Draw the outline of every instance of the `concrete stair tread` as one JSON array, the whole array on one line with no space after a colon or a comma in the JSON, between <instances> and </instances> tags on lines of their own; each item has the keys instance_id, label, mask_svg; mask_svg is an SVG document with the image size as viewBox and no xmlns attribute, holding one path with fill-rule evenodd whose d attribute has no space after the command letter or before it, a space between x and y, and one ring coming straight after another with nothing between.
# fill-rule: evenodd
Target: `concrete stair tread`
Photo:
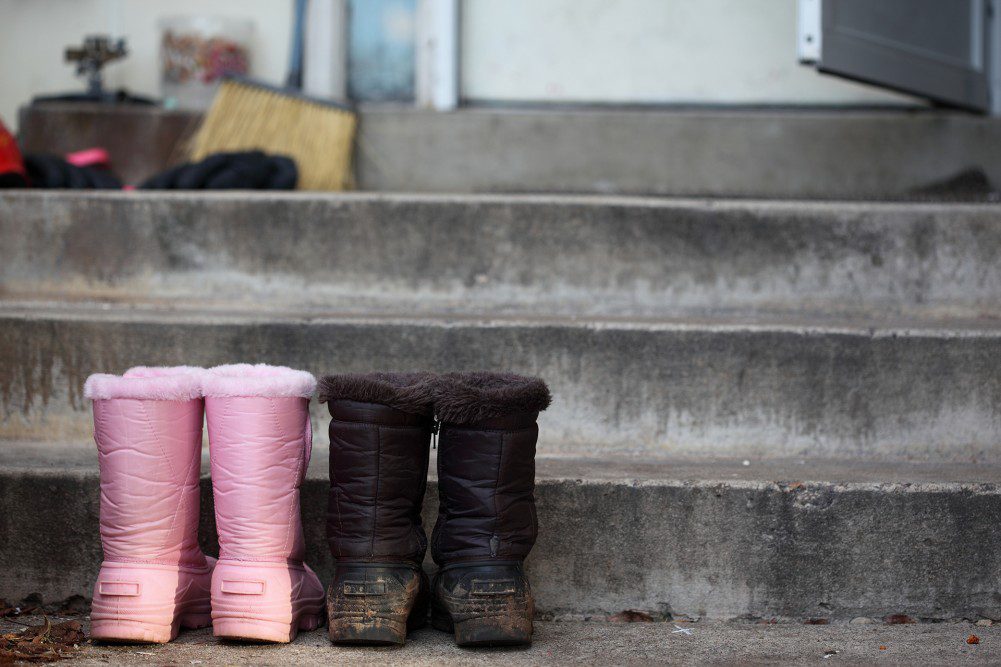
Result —
<instances>
[{"instance_id":1,"label":"concrete stair tread","mask_svg":"<svg viewBox=\"0 0 1001 667\"><path fill-rule=\"evenodd\" d=\"M710 487L716 485L753 488L769 486L795 490L813 485L868 489L892 486L905 490L925 491L932 489L947 491L971 487L1001 488L1001 462L937 462L898 460L874 460L809 458L779 458L749 459L638 457L597 455L593 456L538 456L536 460L536 478L539 483L568 481L599 484L685 486L698 485ZM97 455L92 443L44 443L25 441L0 441L0 468L31 474L97 474ZM329 453L326 448L315 448L306 478L324 480L328 475ZM203 448L203 476L208 474L208 445ZM432 464L429 474L431 479L437 479L436 469Z\"/></svg>"},{"instance_id":2,"label":"concrete stair tread","mask_svg":"<svg viewBox=\"0 0 1001 667\"><path fill-rule=\"evenodd\" d=\"M221 641L213 637L210 629L186 630L171 644L146 646L85 644L73 660L74 665L133 664L161 664L348 665L393 663L416 665L468 664L485 665L650 664L702 665L707 664L811 664L828 657L856 664L991 664L1001 660L1001 624L985 627L966 622L905 625L862 625L842 623L829 625L729 623L625 623L536 621L534 643L530 648L469 650L457 648L448 634L427 628L412 633L403 648L335 647L328 640L325 628L303 633L289 646L255 645ZM42 625L43 617L19 617L16 623L0 618L0 632L18 632L26 625ZM976 646L965 643L972 633L981 640ZM90 623L83 621L86 632Z\"/></svg>"},{"instance_id":3,"label":"concrete stair tread","mask_svg":"<svg viewBox=\"0 0 1001 667\"><path fill-rule=\"evenodd\" d=\"M564 315L547 313L531 306L521 306L515 311L479 311L476 304L456 304L455 309L437 307L433 304L412 307L405 301L363 302L341 308L331 304L309 308L276 307L261 303L199 302L190 300L142 299L113 300L12 298L0 296L0 310L4 317L80 320L95 319L112 322L197 323L253 324L258 323L320 324L333 322L414 324L432 326L463 324L558 327L584 327L659 330L768 331L899 335L972 336L1001 334L1001 317L905 316L890 313L854 314L769 311L698 311L657 316Z\"/></svg>"},{"instance_id":4,"label":"concrete stair tread","mask_svg":"<svg viewBox=\"0 0 1001 667\"><path fill-rule=\"evenodd\" d=\"M1001 315L1001 228L998 205L882 204L704 200L624 197L319 194L149 193L87 194L48 192L0 194L0 296L30 299L92 299L126 303L134 297L167 306L240 307L371 312L544 314L557 316L670 317L741 313L798 317L798 312L873 319L885 317L977 318Z\"/></svg>"}]
</instances>

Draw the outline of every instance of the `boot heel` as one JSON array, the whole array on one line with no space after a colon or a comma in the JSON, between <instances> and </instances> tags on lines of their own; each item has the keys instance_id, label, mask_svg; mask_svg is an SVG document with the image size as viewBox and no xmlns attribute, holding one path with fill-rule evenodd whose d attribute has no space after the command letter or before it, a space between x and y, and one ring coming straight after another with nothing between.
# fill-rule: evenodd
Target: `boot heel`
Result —
<instances>
[{"instance_id":1,"label":"boot heel","mask_svg":"<svg viewBox=\"0 0 1001 667\"><path fill-rule=\"evenodd\" d=\"M456 644L461 647L496 646L514 646L531 644L533 627L531 619L511 614L473 618L453 624ZM451 618L448 623L452 625Z\"/></svg>"},{"instance_id":2,"label":"boot heel","mask_svg":"<svg viewBox=\"0 0 1001 667\"><path fill-rule=\"evenodd\" d=\"M177 565L108 563L104 562L95 585L91 613L91 637L97 640L113 642L163 643L175 639L181 627L192 627L186 622L189 616L198 616L200 620L208 616L211 567L208 563L202 568ZM183 587L184 593L177 595L178 587Z\"/></svg>"},{"instance_id":3,"label":"boot heel","mask_svg":"<svg viewBox=\"0 0 1001 667\"><path fill-rule=\"evenodd\" d=\"M321 615L323 605L322 590L314 573L308 567L285 563L247 562L226 559L218 562L213 572L212 583L211 612L214 636L221 638L242 641L260 641L286 643L294 639L303 625L308 626Z\"/></svg>"},{"instance_id":4,"label":"boot heel","mask_svg":"<svg viewBox=\"0 0 1001 667\"><path fill-rule=\"evenodd\" d=\"M453 633L457 645L463 647L488 646L513 646L530 644L533 631L534 600L520 563L500 562L473 562L448 565L439 570L433 586L432 623L436 629Z\"/></svg>"},{"instance_id":5,"label":"boot heel","mask_svg":"<svg viewBox=\"0 0 1001 667\"><path fill-rule=\"evenodd\" d=\"M354 644L393 646L401 646L405 643L406 635L406 621L384 618L366 619L342 617L331 621L329 625L329 635L332 643L349 645Z\"/></svg>"},{"instance_id":6,"label":"boot heel","mask_svg":"<svg viewBox=\"0 0 1001 667\"><path fill-rule=\"evenodd\" d=\"M340 644L403 645L408 631L421 627L426 623L429 585L424 572L407 565L370 563L339 565L327 593L327 607L329 622L329 636L332 642Z\"/></svg>"}]
</instances>

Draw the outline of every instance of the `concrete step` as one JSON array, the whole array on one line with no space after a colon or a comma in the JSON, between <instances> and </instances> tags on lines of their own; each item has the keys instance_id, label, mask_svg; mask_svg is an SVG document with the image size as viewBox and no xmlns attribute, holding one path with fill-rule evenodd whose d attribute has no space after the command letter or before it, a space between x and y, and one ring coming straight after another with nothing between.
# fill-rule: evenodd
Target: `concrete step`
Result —
<instances>
[{"instance_id":1,"label":"concrete step","mask_svg":"<svg viewBox=\"0 0 1001 667\"><path fill-rule=\"evenodd\" d=\"M582 459L541 457L537 463L537 497L540 535L527 564L541 618L571 619L602 617L633 609L660 619L847 619L902 614L925 620L1001 618L1001 465L872 463L821 460L737 461ZM50 602L89 592L101 558L98 528L98 475L93 448L4 442L0 454L0 595L13 601L35 592ZM318 451L303 486L303 515L309 562L326 581L332 564L324 544L328 459ZM203 477L201 537L207 553L216 553L210 481ZM426 526L434 525L437 492L433 474L423 513Z\"/></svg>"},{"instance_id":2,"label":"concrete step","mask_svg":"<svg viewBox=\"0 0 1001 667\"><path fill-rule=\"evenodd\" d=\"M392 106L362 106L356 154L356 177L362 190L452 192L585 192L779 198L897 198L971 168L980 168L996 187L1001 181L1001 159L994 148L1001 139L1001 123L993 118L943 111L758 109L567 109L467 108L446 114ZM181 143L198 124L197 114L101 105L52 105L28 107L20 118L21 139L26 151L62 153L98 145L108 147L124 179L134 183L182 158Z\"/></svg>"},{"instance_id":3,"label":"concrete step","mask_svg":"<svg viewBox=\"0 0 1001 667\"><path fill-rule=\"evenodd\" d=\"M556 400L541 417L542 453L612 453L776 457L801 455L882 459L997 460L1001 447L1001 329L969 322L950 326L913 323L892 327L853 322L814 324L729 321L579 321L563 318L360 316L316 313L146 309L106 304L0 304L0 437L41 441L88 441L91 427L90 407L81 394L84 380L92 372L121 372L133 365L213 365L247 359L304 368L317 374L385 369L507 369L541 376L549 382ZM314 405L315 424L324 424L323 406Z\"/></svg>"},{"instance_id":4,"label":"concrete step","mask_svg":"<svg viewBox=\"0 0 1001 667\"><path fill-rule=\"evenodd\" d=\"M1001 205L742 202L581 197L365 195L19 193L0 193L0 296L28 298L185 301L216 307L271 308L276 306L359 312L534 314L585 317L671 317L727 314L830 314L861 317L1001 318Z\"/></svg>"},{"instance_id":5,"label":"concrete step","mask_svg":"<svg viewBox=\"0 0 1001 667\"><path fill-rule=\"evenodd\" d=\"M979 626L966 622L911 625L830 625L723 623L604 623L536 621L533 645L529 648L458 649L450 635L428 628L411 633L403 648L339 647L331 645L325 628L301 634L289 647L219 641L213 637L210 628L185 631L171 644L150 646L85 644L74 656L73 665L225 664L230 665L371 665L387 663L423 666L457 664L517 666L522 665L640 665L644 664L709 665L811 664L828 657L854 664L909 665L920 664L946 665L995 664L1001 660L1001 625ZM0 632L11 633L45 622L41 616L0 619ZM53 624L66 619L81 620L77 617L53 617ZM966 643L971 634L980 639L977 644ZM89 623L83 619L84 632L89 633Z\"/></svg>"}]
</instances>

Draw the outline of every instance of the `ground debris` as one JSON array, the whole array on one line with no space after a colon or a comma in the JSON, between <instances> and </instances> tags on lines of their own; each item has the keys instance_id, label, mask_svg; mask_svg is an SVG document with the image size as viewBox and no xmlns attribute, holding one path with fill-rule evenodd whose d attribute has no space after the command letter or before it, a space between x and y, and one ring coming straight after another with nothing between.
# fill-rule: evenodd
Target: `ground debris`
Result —
<instances>
[{"instance_id":1,"label":"ground debris","mask_svg":"<svg viewBox=\"0 0 1001 667\"><path fill-rule=\"evenodd\" d=\"M634 622L653 622L654 618L650 613L637 610L623 610L623 611L608 617L608 621L613 622L631 623Z\"/></svg>"},{"instance_id":2,"label":"ground debris","mask_svg":"<svg viewBox=\"0 0 1001 667\"><path fill-rule=\"evenodd\" d=\"M914 617L904 614L892 614L884 617L883 619L884 623L889 625L908 624L914 624L918 622Z\"/></svg>"},{"instance_id":3,"label":"ground debris","mask_svg":"<svg viewBox=\"0 0 1001 667\"><path fill-rule=\"evenodd\" d=\"M86 637L79 622L74 620L66 621L53 625L46 616L43 624L29 627L20 632L0 635L0 664L9 664L17 662L51 662L72 657Z\"/></svg>"},{"instance_id":4,"label":"ground debris","mask_svg":"<svg viewBox=\"0 0 1001 667\"><path fill-rule=\"evenodd\" d=\"M809 618L804 621L804 624L809 625L827 625L830 623L830 619L826 618Z\"/></svg>"},{"instance_id":5,"label":"ground debris","mask_svg":"<svg viewBox=\"0 0 1001 667\"><path fill-rule=\"evenodd\" d=\"M966 643L970 645L975 645L980 643L980 639L976 634L971 634L966 638Z\"/></svg>"}]
</instances>

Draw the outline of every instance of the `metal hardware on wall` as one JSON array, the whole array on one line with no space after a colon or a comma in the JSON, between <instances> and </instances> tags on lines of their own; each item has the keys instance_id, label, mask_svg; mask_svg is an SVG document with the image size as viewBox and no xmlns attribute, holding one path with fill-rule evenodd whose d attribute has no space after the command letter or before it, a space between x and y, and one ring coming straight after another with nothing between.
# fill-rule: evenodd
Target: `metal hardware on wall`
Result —
<instances>
[{"instance_id":1,"label":"metal hardware on wall","mask_svg":"<svg viewBox=\"0 0 1001 667\"><path fill-rule=\"evenodd\" d=\"M812 64L819 60L821 52L821 36L822 32L821 19L821 0L799 0L797 11L797 24L798 28L797 53L799 61L804 64Z\"/></svg>"}]
</instances>

